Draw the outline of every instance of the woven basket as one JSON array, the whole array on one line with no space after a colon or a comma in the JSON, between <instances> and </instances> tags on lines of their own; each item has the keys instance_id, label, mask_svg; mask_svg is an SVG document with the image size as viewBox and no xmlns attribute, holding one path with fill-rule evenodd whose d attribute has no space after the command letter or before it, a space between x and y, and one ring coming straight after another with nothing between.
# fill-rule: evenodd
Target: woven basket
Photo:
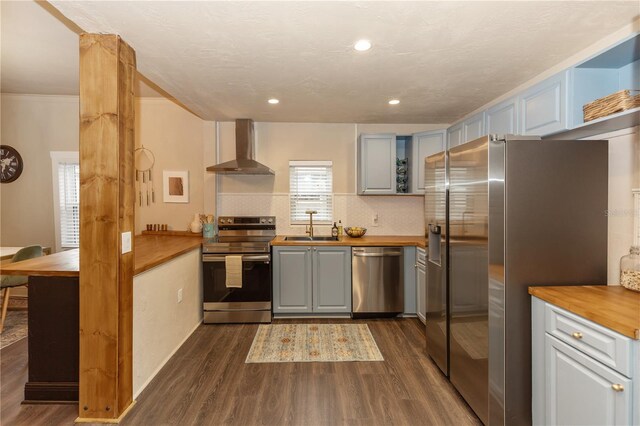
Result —
<instances>
[{"instance_id":1,"label":"woven basket","mask_svg":"<svg viewBox=\"0 0 640 426\"><path fill-rule=\"evenodd\" d=\"M583 106L584 122L587 122L599 118L608 116L612 114L638 107L640 107L640 91L636 90L622 90L589 103ZM633 96L632 92L637 93Z\"/></svg>"}]
</instances>

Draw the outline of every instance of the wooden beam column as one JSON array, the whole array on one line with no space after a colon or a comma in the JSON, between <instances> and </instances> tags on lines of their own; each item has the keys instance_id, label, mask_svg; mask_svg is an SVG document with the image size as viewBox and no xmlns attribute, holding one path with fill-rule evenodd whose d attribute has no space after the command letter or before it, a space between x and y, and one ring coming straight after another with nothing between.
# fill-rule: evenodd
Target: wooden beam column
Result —
<instances>
[{"instance_id":1,"label":"wooden beam column","mask_svg":"<svg viewBox=\"0 0 640 426\"><path fill-rule=\"evenodd\" d=\"M132 335L133 327L132 300L134 260L133 244L134 222L134 86L136 71L135 51L116 35L104 34L81 34L80 39L80 298L79 417L77 421L113 423L118 421L132 404ZM128 232L131 237L131 251L122 255L122 235Z\"/></svg>"}]
</instances>

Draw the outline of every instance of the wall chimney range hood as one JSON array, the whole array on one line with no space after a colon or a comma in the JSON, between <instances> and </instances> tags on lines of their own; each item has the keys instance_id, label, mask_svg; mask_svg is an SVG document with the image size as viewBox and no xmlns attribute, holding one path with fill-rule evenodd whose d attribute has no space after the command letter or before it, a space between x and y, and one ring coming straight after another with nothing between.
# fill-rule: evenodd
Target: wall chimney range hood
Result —
<instances>
[{"instance_id":1,"label":"wall chimney range hood","mask_svg":"<svg viewBox=\"0 0 640 426\"><path fill-rule=\"evenodd\" d=\"M255 141L253 124L253 120L249 119L236 119L236 159L208 167L206 170L215 173L232 175L274 175L274 171L268 167L256 161L255 160Z\"/></svg>"}]
</instances>

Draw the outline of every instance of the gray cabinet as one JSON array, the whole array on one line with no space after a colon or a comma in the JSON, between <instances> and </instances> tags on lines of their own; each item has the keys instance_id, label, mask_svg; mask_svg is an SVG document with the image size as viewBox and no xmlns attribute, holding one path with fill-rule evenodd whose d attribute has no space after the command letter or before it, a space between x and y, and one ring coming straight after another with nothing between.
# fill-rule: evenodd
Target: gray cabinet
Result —
<instances>
[{"instance_id":1,"label":"gray cabinet","mask_svg":"<svg viewBox=\"0 0 640 426\"><path fill-rule=\"evenodd\" d=\"M447 132L448 138L448 147L449 149L464 143L464 139L463 122L449 128Z\"/></svg>"},{"instance_id":2,"label":"gray cabinet","mask_svg":"<svg viewBox=\"0 0 640 426\"><path fill-rule=\"evenodd\" d=\"M416 283L417 285L416 276L417 271L416 254L416 247L410 246L406 246L404 249L404 306L404 314L415 315L417 311L416 308Z\"/></svg>"},{"instance_id":3,"label":"gray cabinet","mask_svg":"<svg viewBox=\"0 0 640 426\"><path fill-rule=\"evenodd\" d=\"M275 314L336 313L351 313L351 247L335 247L279 246L273 248L273 310Z\"/></svg>"},{"instance_id":4,"label":"gray cabinet","mask_svg":"<svg viewBox=\"0 0 640 426\"><path fill-rule=\"evenodd\" d=\"M274 247L273 251L273 307L274 313L307 313L312 311L312 272L311 251L311 247L299 247Z\"/></svg>"},{"instance_id":5,"label":"gray cabinet","mask_svg":"<svg viewBox=\"0 0 640 426\"><path fill-rule=\"evenodd\" d=\"M350 248L338 247L312 247L312 286L313 312L340 313L351 313L351 253Z\"/></svg>"},{"instance_id":6,"label":"gray cabinet","mask_svg":"<svg viewBox=\"0 0 640 426\"><path fill-rule=\"evenodd\" d=\"M424 324L426 321L426 282L427 278L426 273L426 253L424 249L418 247L416 262L417 267L416 292L416 298L417 316Z\"/></svg>"},{"instance_id":7,"label":"gray cabinet","mask_svg":"<svg viewBox=\"0 0 640 426\"><path fill-rule=\"evenodd\" d=\"M423 132L414 134L412 138L412 147L413 151L412 156L413 163L411 164L412 180L410 187L412 193L424 193L425 186L424 185L425 158L431 155L446 150L446 130L436 130L438 131Z\"/></svg>"},{"instance_id":8,"label":"gray cabinet","mask_svg":"<svg viewBox=\"0 0 640 426\"><path fill-rule=\"evenodd\" d=\"M640 382L640 341L632 339L535 297L532 297L532 419L533 425L617 425L640 424Z\"/></svg>"},{"instance_id":9,"label":"gray cabinet","mask_svg":"<svg viewBox=\"0 0 640 426\"><path fill-rule=\"evenodd\" d=\"M485 129L485 112L483 111L469 118L463 122L464 135L463 138L463 143L469 142L481 137L486 134Z\"/></svg>"},{"instance_id":10,"label":"gray cabinet","mask_svg":"<svg viewBox=\"0 0 640 426\"><path fill-rule=\"evenodd\" d=\"M519 135L518 122L518 101L517 97L512 97L490 108L486 114L486 123L487 129L486 134L496 134L500 136L508 134Z\"/></svg>"},{"instance_id":11,"label":"gray cabinet","mask_svg":"<svg viewBox=\"0 0 640 426\"><path fill-rule=\"evenodd\" d=\"M358 193L363 194L396 194L396 134L362 134L360 137L358 155Z\"/></svg>"},{"instance_id":12,"label":"gray cabinet","mask_svg":"<svg viewBox=\"0 0 640 426\"><path fill-rule=\"evenodd\" d=\"M578 425L626 425L631 424L631 399L632 391L631 380L597 362L576 349L547 334L545 337L546 367L547 368L545 389L546 401L545 423L549 425L566 425L571 424ZM613 387L623 389L617 392Z\"/></svg>"},{"instance_id":13,"label":"gray cabinet","mask_svg":"<svg viewBox=\"0 0 640 426\"><path fill-rule=\"evenodd\" d=\"M519 96L520 112L521 116L520 121L520 130L523 135L546 135L568 129L567 122L568 80L569 71L564 71L544 81L531 87L525 91Z\"/></svg>"}]
</instances>

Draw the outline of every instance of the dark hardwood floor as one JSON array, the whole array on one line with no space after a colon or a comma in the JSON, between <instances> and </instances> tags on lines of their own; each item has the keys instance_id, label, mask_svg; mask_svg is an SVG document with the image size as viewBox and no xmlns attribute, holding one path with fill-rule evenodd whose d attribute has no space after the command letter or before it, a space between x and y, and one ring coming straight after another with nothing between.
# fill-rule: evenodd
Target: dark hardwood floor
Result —
<instances>
[{"instance_id":1,"label":"dark hardwood floor","mask_svg":"<svg viewBox=\"0 0 640 426\"><path fill-rule=\"evenodd\" d=\"M378 362L248 364L244 363L258 325L201 325L137 399L137 403L121 424L128 425L365 425L389 424L408 425L479 425L479 421L459 395L425 354L423 325L417 319L361 320L368 324L385 361ZM20 405L26 374L27 345L25 339L1 351L1 403L0 424L5 425L71 425L77 414L77 406L49 405ZM274 322L333 323L352 320L278 320Z\"/></svg>"}]
</instances>

